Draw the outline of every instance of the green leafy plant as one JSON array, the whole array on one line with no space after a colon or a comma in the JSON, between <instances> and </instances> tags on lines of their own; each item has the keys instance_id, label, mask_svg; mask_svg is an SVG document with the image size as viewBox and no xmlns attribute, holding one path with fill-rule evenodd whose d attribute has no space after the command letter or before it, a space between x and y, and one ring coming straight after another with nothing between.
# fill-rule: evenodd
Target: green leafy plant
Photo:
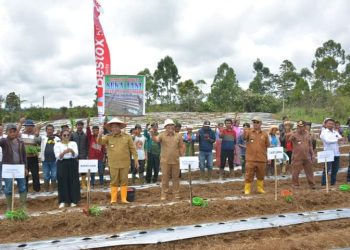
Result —
<instances>
[{"instance_id":1,"label":"green leafy plant","mask_svg":"<svg viewBox=\"0 0 350 250\"><path fill-rule=\"evenodd\" d=\"M101 215L102 214L102 210L99 206L95 205L93 206L92 206L89 208L87 208L87 207L83 209L83 213L87 215L94 216L96 217Z\"/></svg>"},{"instance_id":2,"label":"green leafy plant","mask_svg":"<svg viewBox=\"0 0 350 250\"><path fill-rule=\"evenodd\" d=\"M18 209L20 210L7 211L5 214L5 216L6 218L11 220L22 221L28 218L28 216L24 209Z\"/></svg>"}]
</instances>

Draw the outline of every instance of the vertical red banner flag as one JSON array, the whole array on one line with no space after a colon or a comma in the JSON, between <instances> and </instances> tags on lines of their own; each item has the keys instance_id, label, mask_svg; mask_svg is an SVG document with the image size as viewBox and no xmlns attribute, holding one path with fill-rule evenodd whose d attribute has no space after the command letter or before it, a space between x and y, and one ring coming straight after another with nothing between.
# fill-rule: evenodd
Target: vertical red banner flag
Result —
<instances>
[{"instance_id":1,"label":"vertical red banner flag","mask_svg":"<svg viewBox=\"0 0 350 250\"><path fill-rule=\"evenodd\" d=\"M104 84L104 75L109 75L111 70L110 57L109 49L107 43L99 18L101 11L101 7L97 0L93 0L94 4L94 9L93 13L94 17L94 38L95 54L96 66L97 88L97 101L98 115L101 119L104 114L104 90L103 92Z\"/></svg>"}]
</instances>

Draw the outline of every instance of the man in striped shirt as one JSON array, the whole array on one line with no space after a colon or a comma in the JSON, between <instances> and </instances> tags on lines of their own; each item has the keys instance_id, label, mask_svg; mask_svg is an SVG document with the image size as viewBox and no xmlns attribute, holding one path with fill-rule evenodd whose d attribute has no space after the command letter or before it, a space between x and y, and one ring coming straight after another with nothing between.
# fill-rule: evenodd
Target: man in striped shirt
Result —
<instances>
[{"instance_id":1,"label":"man in striped shirt","mask_svg":"<svg viewBox=\"0 0 350 250\"><path fill-rule=\"evenodd\" d=\"M230 175L231 176L232 176L234 169L234 152L236 140L236 134L234 130L232 128L232 120L228 118L228 119L225 120L225 128L220 131L220 138L222 138L221 147L221 156L220 163L221 161L220 168L220 180L224 179L223 178L225 165L226 163L226 159L228 160Z\"/></svg>"}]
</instances>

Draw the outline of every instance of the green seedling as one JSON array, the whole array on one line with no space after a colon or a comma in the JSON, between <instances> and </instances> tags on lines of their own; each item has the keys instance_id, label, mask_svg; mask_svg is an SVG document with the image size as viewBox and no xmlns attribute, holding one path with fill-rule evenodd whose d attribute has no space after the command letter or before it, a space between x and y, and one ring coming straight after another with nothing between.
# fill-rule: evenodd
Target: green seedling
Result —
<instances>
[{"instance_id":1,"label":"green seedling","mask_svg":"<svg viewBox=\"0 0 350 250\"><path fill-rule=\"evenodd\" d=\"M26 212L24 211L26 210L21 209L19 210L8 211L5 213L5 217L10 220L21 221L22 221L28 218L28 216Z\"/></svg>"}]
</instances>

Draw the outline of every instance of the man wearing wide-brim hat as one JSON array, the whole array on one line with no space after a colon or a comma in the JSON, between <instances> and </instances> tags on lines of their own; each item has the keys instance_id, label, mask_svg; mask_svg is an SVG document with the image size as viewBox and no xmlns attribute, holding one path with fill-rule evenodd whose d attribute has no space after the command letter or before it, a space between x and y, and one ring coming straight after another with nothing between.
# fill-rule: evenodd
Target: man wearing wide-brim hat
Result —
<instances>
[{"instance_id":1,"label":"man wearing wide-brim hat","mask_svg":"<svg viewBox=\"0 0 350 250\"><path fill-rule=\"evenodd\" d=\"M161 196L161 200L166 200L167 196L169 193L169 183L170 177L172 178L174 199L179 199L179 175L180 171L179 162L179 157L183 155L183 141L182 137L179 133L175 133L175 125L172 119L166 119L164 123L164 127L166 131L163 132L158 136L153 135L152 138L155 142L159 142L161 146L160 164L162 173Z\"/></svg>"},{"instance_id":2,"label":"man wearing wide-brim hat","mask_svg":"<svg viewBox=\"0 0 350 250\"><path fill-rule=\"evenodd\" d=\"M102 136L104 131L101 127L99 134L97 141L99 144L106 145L108 158L108 165L110 170L110 174L111 182L110 180L111 194L111 204L115 204L117 201L118 187L121 186L121 203L128 203L127 198L128 176L129 168L131 163L130 159L130 155L134 156L135 164L135 168L137 169L139 165L138 162L138 156L131 136L121 131L126 127L126 124L117 118L114 118L105 125L106 129L110 131L110 134Z\"/></svg>"},{"instance_id":3,"label":"man wearing wide-brim hat","mask_svg":"<svg viewBox=\"0 0 350 250\"><path fill-rule=\"evenodd\" d=\"M244 138L246 142L246 168L245 183L244 192L247 196L251 191L251 184L254 179L255 174L257 178L257 193L265 193L263 183L265 175L265 170L267 162L267 148L270 146L269 137L267 133L261 130L262 120L260 117L256 116L252 118L253 128L244 128Z\"/></svg>"}]
</instances>

